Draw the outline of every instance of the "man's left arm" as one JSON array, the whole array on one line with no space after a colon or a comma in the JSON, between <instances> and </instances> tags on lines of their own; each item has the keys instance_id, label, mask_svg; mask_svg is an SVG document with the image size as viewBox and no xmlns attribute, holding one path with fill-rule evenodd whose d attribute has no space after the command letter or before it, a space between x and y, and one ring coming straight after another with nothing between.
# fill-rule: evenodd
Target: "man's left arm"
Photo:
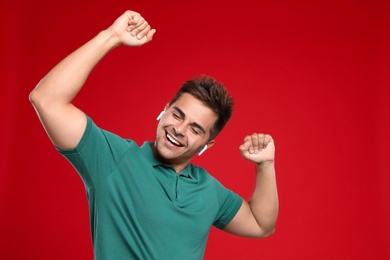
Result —
<instances>
[{"instance_id":1,"label":"man's left arm","mask_svg":"<svg viewBox=\"0 0 390 260\"><path fill-rule=\"evenodd\" d=\"M266 134L256 134L247 136L244 140L244 144L240 146L241 153L244 158L256 164L256 183L254 193L248 202L244 201L241 207L234 218L226 227L224 231L240 236L256 238L263 238L273 234L278 214L278 197L274 164L275 154L275 149L274 142L271 136Z\"/></svg>"}]
</instances>

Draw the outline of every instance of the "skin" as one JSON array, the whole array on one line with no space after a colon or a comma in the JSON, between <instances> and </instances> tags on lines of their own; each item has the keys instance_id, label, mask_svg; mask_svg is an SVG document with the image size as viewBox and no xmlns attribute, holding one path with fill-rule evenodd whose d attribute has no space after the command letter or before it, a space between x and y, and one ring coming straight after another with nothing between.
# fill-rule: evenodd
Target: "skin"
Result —
<instances>
[{"instance_id":1,"label":"skin","mask_svg":"<svg viewBox=\"0 0 390 260\"><path fill-rule=\"evenodd\" d=\"M178 100L169 107L166 107L165 112L160 121L157 128L156 139L153 149L161 160L173 166L177 172L183 170L196 154L199 153L206 144L210 148L214 144L214 140L209 141L211 128L212 128L217 118L216 114L209 108L200 101L188 93L184 93ZM172 138L177 144L172 143Z\"/></svg>"},{"instance_id":2,"label":"skin","mask_svg":"<svg viewBox=\"0 0 390 260\"><path fill-rule=\"evenodd\" d=\"M103 31L63 60L50 71L30 94L30 99L50 139L55 146L64 149L74 149L80 141L86 127L86 117L83 111L73 105L72 101L81 89L92 70L100 60L112 50L121 45L136 47L148 43L156 32L138 12L126 11L107 29ZM255 133L245 137L243 143L239 147L242 157L256 165L256 184L252 197L248 202L244 201L237 214L225 229L226 232L246 237L261 238L271 235L274 231L276 221L278 213L278 199L274 164L275 152L274 142L271 136L263 133ZM175 167L176 172L180 172L203 147L206 143L209 148L215 144L215 140L209 140L211 128L216 119L216 115L206 106L189 94L185 94L173 104L165 108L165 113L158 124L155 141L153 148L159 158ZM180 147L173 145L168 139L169 137L180 144Z\"/></svg>"}]
</instances>

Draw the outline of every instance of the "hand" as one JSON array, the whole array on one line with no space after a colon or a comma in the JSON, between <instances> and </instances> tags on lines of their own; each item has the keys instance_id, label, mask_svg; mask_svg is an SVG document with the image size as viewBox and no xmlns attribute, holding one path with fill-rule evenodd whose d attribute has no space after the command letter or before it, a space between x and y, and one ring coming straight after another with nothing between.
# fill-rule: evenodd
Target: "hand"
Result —
<instances>
[{"instance_id":1,"label":"hand","mask_svg":"<svg viewBox=\"0 0 390 260\"><path fill-rule=\"evenodd\" d=\"M109 29L113 34L119 40L119 44L123 44L129 46L140 46L152 40L152 38L156 30L151 28L147 21L138 13L133 11L127 11L119 17L112 25Z\"/></svg>"},{"instance_id":2,"label":"hand","mask_svg":"<svg viewBox=\"0 0 390 260\"><path fill-rule=\"evenodd\" d=\"M275 155L275 148L273 140L271 136L267 134L262 134L254 133L254 134L246 136L244 140L244 144L242 144L239 148L243 157L248 160L253 162L259 164L266 162L273 162Z\"/></svg>"}]
</instances>

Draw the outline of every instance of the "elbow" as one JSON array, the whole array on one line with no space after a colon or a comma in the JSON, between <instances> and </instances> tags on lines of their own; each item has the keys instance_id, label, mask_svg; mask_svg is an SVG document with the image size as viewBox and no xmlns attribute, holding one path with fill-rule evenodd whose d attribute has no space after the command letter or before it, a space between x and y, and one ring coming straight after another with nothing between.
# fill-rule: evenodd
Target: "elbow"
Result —
<instances>
[{"instance_id":1,"label":"elbow","mask_svg":"<svg viewBox=\"0 0 390 260\"><path fill-rule=\"evenodd\" d=\"M40 84L41 86L44 81L44 77L30 93L29 96L29 100L33 105L35 107L40 104L42 104L44 99L44 95L42 94L42 90L40 88Z\"/></svg>"},{"instance_id":2,"label":"elbow","mask_svg":"<svg viewBox=\"0 0 390 260\"><path fill-rule=\"evenodd\" d=\"M267 230L267 232L264 232L263 236L262 237L262 238L266 238L272 236L275 232L275 228L271 228L273 229Z\"/></svg>"},{"instance_id":3,"label":"elbow","mask_svg":"<svg viewBox=\"0 0 390 260\"><path fill-rule=\"evenodd\" d=\"M43 99L40 94L38 90L36 89L32 90L29 95L29 100L35 109L42 109L44 107L44 103Z\"/></svg>"},{"instance_id":4,"label":"elbow","mask_svg":"<svg viewBox=\"0 0 390 260\"><path fill-rule=\"evenodd\" d=\"M37 102L37 96L35 88L34 90L30 92L29 96L29 100L34 106Z\"/></svg>"},{"instance_id":5,"label":"elbow","mask_svg":"<svg viewBox=\"0 0 390 260\"><path fill-rule=\"evenodd\" d=\"M41 80L34 89L30 92L29 96L29 100L34 106L39 103L40 96L39 91L39 89L38 88L42 81L43 80Z\"/></svg>"},{"instance_id":6,"label":"elbow","mask_svg":"<svg viewBox=\"0 0 390 260\"><path fill-rule=\"evenodd\" d=\"M30 92L29 96L29 100L34 107L34 108L38 109L42 109L46 107L50 104L52 103L49 98L49 96L44 92L47 92L42 89L38 88L41 83L41 82Z\"/></svg>"},{"instance_id":7,"label":"elbow","mask_svg":"<svg viewBox=\"0 0 390 260\"><path fill-rule=\"evenodd\" d=\"M262 230L257 234L252 238L259 239L263 239L271 236L275 233L275 229L274 227L266 230Z\"/></svg>"}]
</instances>

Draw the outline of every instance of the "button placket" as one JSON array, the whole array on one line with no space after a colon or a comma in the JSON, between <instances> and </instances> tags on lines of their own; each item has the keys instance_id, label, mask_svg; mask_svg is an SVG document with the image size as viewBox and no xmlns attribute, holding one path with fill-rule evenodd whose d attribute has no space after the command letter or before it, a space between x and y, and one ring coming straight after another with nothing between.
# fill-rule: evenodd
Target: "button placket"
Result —
<instances>
[{"instance_id":1,"label":"button placket","mask_svg":"<svg viewBox=\"0 0 390 260\"><path fill-rule=\"evenodd\" d=\"M179 184L180 174L177 174L176 176L175 191L176 196L176 200L179 200L179 195L180 197L179 192Z\"/></svg>"}]
</instances>

